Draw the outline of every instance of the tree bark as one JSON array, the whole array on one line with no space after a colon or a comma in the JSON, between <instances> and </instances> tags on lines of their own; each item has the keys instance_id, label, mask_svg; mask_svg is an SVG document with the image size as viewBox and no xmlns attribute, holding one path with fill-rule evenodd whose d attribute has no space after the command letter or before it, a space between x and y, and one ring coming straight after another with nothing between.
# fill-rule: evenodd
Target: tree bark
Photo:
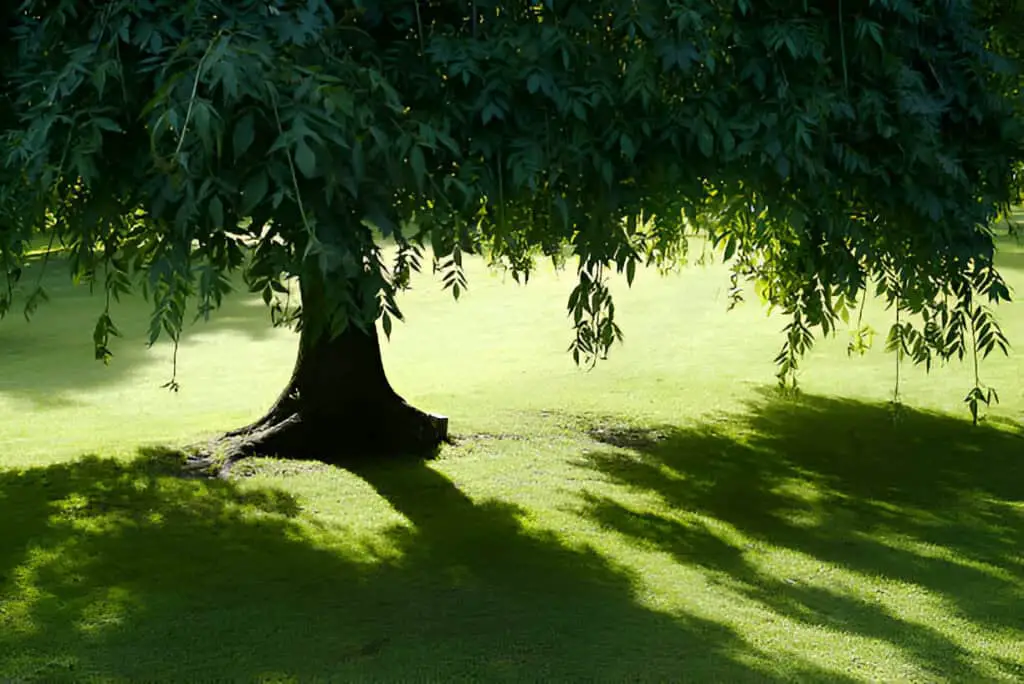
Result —
<instances>
[{"instance_id":1,"label":"tree bark","mask_svg":"<svg viewBox=\"0 0 1024 684\"><path fill-rule=\"evenodd\" d=\"M447 418L426 413L411 406L393 390L385 373L376 326L371 325L367 331L352 323L337 337L310 332L310 326L303 325L297 358L290 381L268 412L253 424L226 434L194 463L198 466L216 465L225 469L234 461L247 456L269 456L298 459L313 459L336 464L349 464L370 458L420 457L428 455L447 439ZM303 311L315 312L320 304L316 289L303 282Z\"/></svg>"}]
</instances>

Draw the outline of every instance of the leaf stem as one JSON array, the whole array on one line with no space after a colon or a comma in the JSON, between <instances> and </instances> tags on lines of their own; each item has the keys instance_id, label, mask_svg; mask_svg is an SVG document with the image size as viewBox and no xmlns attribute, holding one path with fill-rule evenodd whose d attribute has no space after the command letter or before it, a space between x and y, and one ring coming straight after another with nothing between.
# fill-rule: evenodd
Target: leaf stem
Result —
<instances>
[{"instance_id":1,"label":"leaf stem","mask_svg":"<svg viewBox=\"0 0 1024 684\"><path fill-rule=\"evenodd\" d=\"M204 65L208 57L212 52L215 45L221 37L223 30L218 30L208 45L197 66L196 76L194 80L184 123L182 129L175 151L176 158L181 151L194 108L194 105L197 98L198 87L203 70Z\"/></svg>"},{"instance_id":2,"label":"leaf stem","mask_svg":"<svg viewBox=\"0 0 1024 684\"><path fill-rule=\"evenodd\" d=\"M296 171L291 152L286 149L285 154L288 164L291 178L296 197L296 202L304 228L311 239L315 239L314 235L307 216L299 187ZM280 134L284 136L283 126L280 117L276 97L274 97L273 91L270 91L271 98L271 102L277 127Z\"/></svg>"}]
</instances>

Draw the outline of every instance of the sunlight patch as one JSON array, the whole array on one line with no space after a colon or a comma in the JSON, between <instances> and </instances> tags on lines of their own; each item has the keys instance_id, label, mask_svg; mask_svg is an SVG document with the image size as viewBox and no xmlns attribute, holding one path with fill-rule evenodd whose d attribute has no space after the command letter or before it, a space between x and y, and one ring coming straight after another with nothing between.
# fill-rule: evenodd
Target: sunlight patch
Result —
<instances>
[{"instance_id":1,"label":"sunlight patch","mask_svg":"<svg viewBox=\"0 0 1024 684\"><path fill-rule=\"evenodd\" d=\"M1024 578L1004 568L988 563L968 558L947 547L923 541L909 536L896 534L876 537L877 541L892 549L909 553L924 559L937 560L980 572L1007 583L1019 589L1024 589Z\"/></svg>"},{"instance_id":2,"label":"sunlight patch","mask_svg":"<svg viewBox=\"0 0 1024 684\"><path fill-rule=\"evenodd\" d=\"M809 529L817 528L824 523L825 515L823 504L829 496L813 483L801 478L787 478L771 489L770 493L793 504L780 509L777 513L778 517L785 520L791 525L798 528Z\"/></svg>"},{"instance_id":3,"label":"sunlight patch","mask_svg":"<svg viewBox=\"0 0 1024 684\"><path fill-rule=\"evenodd\" d=\"M82 609L80 617L75 623L76 629L85 634L95 635L105 630L122 626L131 609L140 607L140 603L127 589L120 587L108 587L101 596L95 599Z\"/></svg>"},{"instance_id":4,"label":"sunlight patch","mask_svg":"<svg viewBox=\"0 0 1024 684\"><path fill-rule=\"evenodd\" d=\"M825 499L827 495L816 485L803 478L786 478L770 490L773 494L811 504L821 503Z\"/></svg>"}]
</instances>

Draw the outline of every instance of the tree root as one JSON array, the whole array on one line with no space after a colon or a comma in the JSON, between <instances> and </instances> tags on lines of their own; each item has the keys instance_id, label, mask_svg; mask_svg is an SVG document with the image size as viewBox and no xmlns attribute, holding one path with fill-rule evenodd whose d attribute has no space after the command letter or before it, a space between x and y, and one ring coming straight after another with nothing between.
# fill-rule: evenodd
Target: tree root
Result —
<instances>
[{"instance_id":1,"label":"tree root","mask_svg":"<svg viewBox=\"0 0 1024 684\"><path fill-rule=\"evenodd\" d=\"M186 474L226 477L234 463L248 457L272 457L302 460L317 460L335 465L355 465L370 460L430 457L442 443L450 443L447 418L425 413L403 402L375 411L362 410L347 414L309 417L295 411L284 415L280 401L266 416L244 428L226 433L208 444L194 449L185 466Z\"/></svg>"},{"instance_id":2,"label":"tree root","mask_svg":"<svg viewBox=\"0 0 1024 684\"><path fill-rule=\"evenodd\" d=\"M228 432L222 438L232 438L245 436L271 427L276 424L286 421L288 417L295 414L297 410L297 392L291 383L288 388L280 395L268 412L255 422Z\"/></svg>"}]
</instances>

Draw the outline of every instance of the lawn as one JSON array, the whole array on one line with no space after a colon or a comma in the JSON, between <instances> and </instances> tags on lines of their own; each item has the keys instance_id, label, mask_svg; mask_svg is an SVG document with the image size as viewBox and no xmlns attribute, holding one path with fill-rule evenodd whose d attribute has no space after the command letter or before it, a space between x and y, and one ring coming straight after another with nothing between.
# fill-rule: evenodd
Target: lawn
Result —
<instances>
[{"instance_id":1,"label":"lawn","mask_svg":"<svg viewBox=\"0 0 1024 684\"><path fill-rule=\"evenodd\" d=\"M125 333L108 368L91 360L91 330L102 301L66 283L59 265L43 276L53 298L30 324L13 315L0 328L0 679L428 680L688 680L967 681L1024 679L1024 356L992 357L982 364L983 380L999 389L1003 401L973 428L961 400L972 384L967 366L904 372L903 411L889 409L895 358L879 350L848 360L844 335L821 343L804 366L802 399L778 398L771 389L781 321L751 302L728 314L726 271L720 266L693 266L667 278L643 272L632 290L615 286L626 342L592 372L577 370L565 350L571 332L563 310L572 274L539 273L525 289L473 262L470 292L457 305L427 276L404 301L409 323L397 328L384 356L394 385L418 406L449 415L460 440L428 464L367 467L356 473L315 463L248 462L227 482L176 478L170 448L257 417L287 380L297 340L269 326L261 303L244 295L231 299L213 321L190 328L179 354L180 394L160 389L172 370L170 348L143 346L148 306L134 299L116 306L115 318ZM1006 242L1000 255L1005 276L1024 293L1024 249ZM1024 346L1024 303L999 309L1010 340ZM890 314L872 305L867 318L884 334Z\"/></svg>"}]
</instances>

